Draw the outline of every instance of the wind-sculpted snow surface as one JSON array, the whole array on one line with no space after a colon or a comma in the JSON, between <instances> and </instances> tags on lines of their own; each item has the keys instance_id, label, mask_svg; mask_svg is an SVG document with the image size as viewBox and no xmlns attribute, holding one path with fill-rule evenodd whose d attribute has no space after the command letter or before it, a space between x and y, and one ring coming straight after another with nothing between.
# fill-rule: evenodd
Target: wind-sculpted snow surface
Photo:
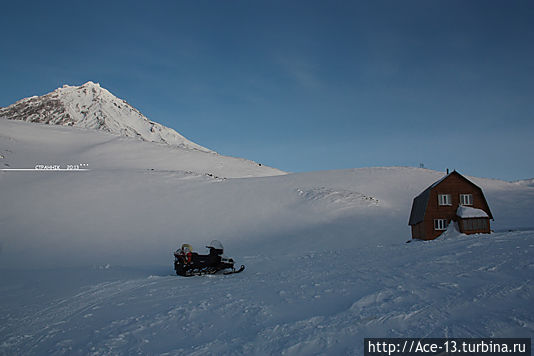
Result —
<instances>
[{"instance_id":1,"label":"wind-sculpted snow surface","mask_svg":"<svg viewBox=\"0 0 534 356\"><path fill-rule=\"evenodd\" d=\"M342 189L335 189L323 187L315 187L317 188L305 189L297 188L297 193L306 200L319 201L325 201L333 210L337 207L344 209L348 209L359 206L365 206L376 205L379 203L377 199L365 195L361 193Z\"/></svg>"},{"instance_id":2,"label":"wind-sculpted snow surface","mask_svg":"<svg viewBox=\"0 0 534 356\"><path fill-rule=\"evenodd\" d=\"M491 236L463 236L442 241L378 245L355 249L325 249L303 253L286 252L282 249L270 254L260 251L255 255L239 257L247 266L246 273L230 276L208 276L193 278L182 278L172 275L170 268L130 269L118 267L51 271L28 274L13 271L1 274L2 292L0 298L0 354L103 354L130 355L134 354L205 355L362 355L364 337L531 337L534 330L534 313L531 307L533 291L533 232L495 233Z\"/></svg>"}]
</instances>

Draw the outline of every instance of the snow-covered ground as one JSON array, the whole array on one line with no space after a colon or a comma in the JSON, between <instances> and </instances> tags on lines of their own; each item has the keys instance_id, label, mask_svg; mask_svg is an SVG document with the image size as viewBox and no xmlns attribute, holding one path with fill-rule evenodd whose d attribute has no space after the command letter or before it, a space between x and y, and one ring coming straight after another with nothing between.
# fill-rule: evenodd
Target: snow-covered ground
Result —
<instances>
[{"instance_id":1,"label":"snow-covered ground","mask_svg":"<svg viewBox=\"0 0 534 356\"><path fill-rule=\"evenodd\" d=\"M43 164L89 163L90 172L0 172L0 354L71 354L314 355L363 355L363 337L532 337L534 329L533 291L534 261L534 188L530 182L511 182L470 177L484 192L493 214L493 234L468 236L451 233L435 241L404 243L411 237L407 223L413 198L445 173L415 168L389 167L288 174L247 161L83 130L0 120L0 167L23 168ZM199 251L214 238L223 241L226 254L247 266L243 274L181 278L172 274L172 252L186 241Z\"/></svg>"},{"instance_id":2,"label":"snow-covered ground","mask_svg":"<svg viewBox=\"0 0 534 356\"><path fill-rule=\"evenodd\" d=\"M246 271L238 275L179 278L167 267L141 268L101 267L3 273L0 311L0 351L9 354L162 354L223 355L227 354L260 355L354 355L363 354L363 337L531 337L534 329L532 306L533 232L495 233L491 238L478 236L423 243L379 245L362 248L320 249L314 252L292 253L280 249L276 252L256 251L256 255L236 256L247 265Z\"/></svg>"}]
</instances>

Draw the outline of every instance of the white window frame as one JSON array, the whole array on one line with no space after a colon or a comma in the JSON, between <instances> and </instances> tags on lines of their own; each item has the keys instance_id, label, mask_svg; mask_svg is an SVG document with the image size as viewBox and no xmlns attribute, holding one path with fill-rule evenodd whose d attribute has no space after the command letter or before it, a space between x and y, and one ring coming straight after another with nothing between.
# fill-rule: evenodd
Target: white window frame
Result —
<instances>
[{"instance_id":1,"label":"white window frame","mask_svg":"<svg viewBox=\"0 0 534 356\"><path fill-rule=\"evenodd\" d=\"M441 206L451 206L452 204L451 198L451 194L438 194L438 204Z\"/></svg>"},{"instance_id":2,"label":"white window frame","mask_svg":"<svg viewBox=\"0 0 534 356\"><path fill-rule=\"evenodd\" d=\"M473 205L473 195L471 194L460 194L460 205L471 206Z\"/></svg>"},{"instance_id":3,"label":"white window frame","mask_svg":"<svg viewBox=\"0 0 534 356\"><path fill-rule=\"evenodd\" d=\"M446 219L434 219L434 230L438 231L442 231L447 230L448 224L448 220Z\"/></svg>"}]
</instances>

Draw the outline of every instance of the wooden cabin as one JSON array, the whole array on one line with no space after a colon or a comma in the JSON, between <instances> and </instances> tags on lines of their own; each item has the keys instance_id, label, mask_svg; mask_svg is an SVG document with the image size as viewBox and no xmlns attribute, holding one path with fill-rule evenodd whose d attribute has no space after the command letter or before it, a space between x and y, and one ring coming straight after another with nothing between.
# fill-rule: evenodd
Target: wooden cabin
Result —
<instances>
[{"instance_id":1,"label":"wooden cabin","mask_svg":"<svg viewBox=\"0 0 534 356\"><path fill-rule=\"evenodd\" d=\"M490 221L493 217L483 193L482 189L457 172L455 170L433 184L416 197L413 201L409 222L412 232L412 239L433 240L446 230L451 222L456 222L460 232L465 234L490 233Z\"/></svg>"}]
</instances>

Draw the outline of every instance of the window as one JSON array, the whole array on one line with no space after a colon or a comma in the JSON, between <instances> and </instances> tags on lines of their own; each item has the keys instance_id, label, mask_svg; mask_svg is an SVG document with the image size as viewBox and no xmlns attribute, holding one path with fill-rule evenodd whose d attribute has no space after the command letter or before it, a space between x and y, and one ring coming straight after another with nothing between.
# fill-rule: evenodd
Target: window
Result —
<instances>
[{"instance_id":1,"label":"window","mask_svg":"<svg viewBox=\"0 0 534 356\"><path fill-rule=\"evenodd\" d=\"M473 205L473 198L472 194L460 194L460 205Z\"/></svg>"},{"instance_id":2,"label":"window","mask_svg":"<svg viewBox=\"0 0 534 356\"><path fill-rule=\"evenodd\" d=\"M445 219L434 219L434 230L446 230L448 225L448 221Z\"/></svg>"},{"instance_id":3,"label":"window","mask_svg":"<svg viewBox=\"0 0 534 356\"><path fill-rule=\"evenodd\" d=\"M451 195L449 194L438 194L438 204L442 206L448 205L447 206L453 205L451 203Z\"/></svg>"}]
</instances>

